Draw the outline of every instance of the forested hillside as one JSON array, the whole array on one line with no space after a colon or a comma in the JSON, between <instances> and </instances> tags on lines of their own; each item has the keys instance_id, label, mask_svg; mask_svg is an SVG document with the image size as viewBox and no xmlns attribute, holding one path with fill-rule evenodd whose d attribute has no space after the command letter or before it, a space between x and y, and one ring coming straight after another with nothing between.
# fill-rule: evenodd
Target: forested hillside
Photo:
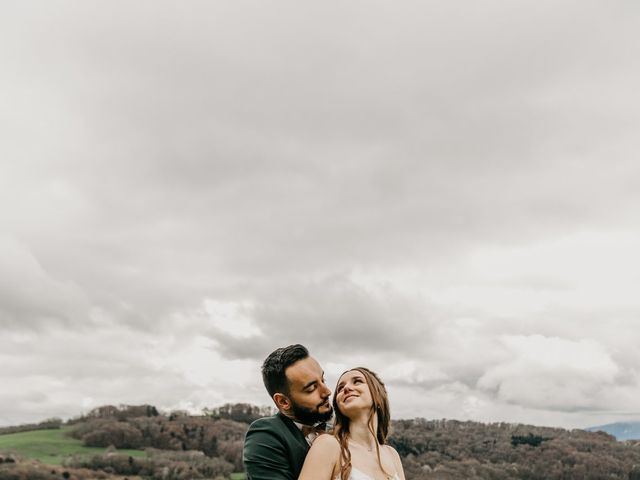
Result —
<instances>
[{"instance_id":1,"label":"forested hillside","mask_svg":"<svg viewBox=\"0 0 640 480\"><path fill-rule=\"evenodd\" d=\"M617 442L614 437L602 432L587 432L583 430L567 430L506 423L488 424L450 420L432 420L417 419L394 421L390 442L401 454L408 479L515 479L538 480L603 479L608 478L640 480L640 442Z\"/></svg>"},{"instance_id":2,"label":"forested hillside","mask_svg":"<svg viewBox=\"0 0 640 480\"><path fill-rule=\"evenodd\" d=\"M605 479L640 480L640 442L617 442L615 438L605 433L501 423L489 424L443 420L393 420L389 442L401 453L407 480L508 479L538 480ZM89 477L84 472L90 470L104 474L134 476L167 480L197 478L229 478L232 472L242 472L242 442L249 423L260 416L270 413L269 409L260 408L245 404L234 404L207 410L201 415L190 415L186 412L161 413L152 406L104 406L67 423L72 425L71 435L88 447L111 447L113 451L100 455L70 457L64 463L68 476L80 479ZM23 473L28 466L13 454L5 452L0 467L0 479L36 478ZM147 455L142 457L119 455L115 449L146 449Z\"/></svg>"}]
</instances>

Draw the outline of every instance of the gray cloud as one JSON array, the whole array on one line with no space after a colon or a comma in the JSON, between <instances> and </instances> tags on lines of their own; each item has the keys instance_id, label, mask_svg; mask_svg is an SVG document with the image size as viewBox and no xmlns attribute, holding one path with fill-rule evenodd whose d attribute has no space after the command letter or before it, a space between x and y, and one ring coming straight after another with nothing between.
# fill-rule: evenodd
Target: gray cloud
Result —
<instances>
[{"instance_id":1,"label":"gray cloud","mask_svg":"<svg viewBox=\"0 0 640 480\"><path fill-rule=\"evenodd\" d=\"M389 287L372 290L359 285L345 275L336 275L315 281L298 282L267 288L255 295L256 302L247 312L259 333L246 337L239 337L213 327L210 334L217 342L217 348L232 358L264 358L277 345L296 343L314 344L319 352L328 358L346 352L351 354L373 351L380 353L402 351L409 355L417 355L430 341L430 323L434 321L425 302L419 298L407 298Z\"/></svg>"},{"instance_id":2,"label":"gray cloud","mask_svg":"<svg viewBox=\"0 0 640 480\"><path fill-rule=\"evenodd\" d=\"M0 277L0 325L6 328L19 328L25 323L34 322L38 324L64 324L81 323L88 310L88 303L80 288L73 283L60 281L48 274L27 248L11 237L0 237L0 248L4 254L0 258L0 269L3 273Z\"/></svg>"},{"instance_id":3,"label":"gray cloud","mask_svg":"<svg viewBox=\"0 0 640 480\"><path fill-rule=\"evenodd\" d=\"M326 363L339 367L358 361L384 369L401 413L452 416L458 411L487 420L501 416L576 425L593 417L571 415L575 411L630 413L637 390L637 337L632 333L637 313L637 266L638 148L638 13L630 3L526 2L520 4L416 2L402 4L325 2L314 6L290 2L179 3L169 1L91 5L65 1L29 1L1 6L0 143L0 323L7 333L2 358L19 366L2 381L30 399L46 398L55 414L73 415L82 401L157 398L165 405L189 404L192 408L261 391L256 365L273 347L303 341ZM572 381L582 369L570 362L551 374L503 338L522 338L525 350L543 344L578 349L586 343L616 371ZM23 408L0 421L37 417L43 410ZM21 351L21 337L40 334L32 354ZM71 349L46 346L74 333ZM35 371L46 379L47 393L36 391ZM209 373L195 366L210 362L225 368ZM549 394L549 398L529 394L532 385ZM138 340L150 361L135 355ZM119 334L137 339L118 345ZM206 311L213 300L223 312ZM430 397L417 404L415 391Z\"/></svg>"}]
</instances>

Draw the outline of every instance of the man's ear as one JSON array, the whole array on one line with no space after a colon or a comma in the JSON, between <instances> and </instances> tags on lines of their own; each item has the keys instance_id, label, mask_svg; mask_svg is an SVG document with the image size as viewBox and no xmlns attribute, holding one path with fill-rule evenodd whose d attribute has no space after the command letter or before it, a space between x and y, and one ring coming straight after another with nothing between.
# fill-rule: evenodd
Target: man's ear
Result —
<instances>
[{"instance_id":1,"label":"man's ear","mask_svg":"<svg viewBox=\"0 0 640 480\"><path fill-rule=\"evenodd\" d=\"M273 395L273 399L278 409L282 411L289 411L291 407L291 402L289 398L285 395L281 393L276 393Z\"/></svg>"}]
</instances>

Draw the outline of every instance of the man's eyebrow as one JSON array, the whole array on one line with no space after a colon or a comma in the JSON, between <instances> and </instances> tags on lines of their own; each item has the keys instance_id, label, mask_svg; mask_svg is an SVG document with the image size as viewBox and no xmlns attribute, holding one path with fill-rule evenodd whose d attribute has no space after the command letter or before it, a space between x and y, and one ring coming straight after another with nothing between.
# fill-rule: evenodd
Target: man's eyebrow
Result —
<instances>
[{"instance_id":1,"label":"man's eyebrow","mask_svg":"<svg viewBox=\"0 0 640 480\"><path fill-rule=\"evenodd\" d=\"M304 390L315 384L319 383L318 382L317 380L314 380L304 385L302 388ZM323 380L324 378L325 372L323 370L322 375Z\"/></svg>"}]
</instances>

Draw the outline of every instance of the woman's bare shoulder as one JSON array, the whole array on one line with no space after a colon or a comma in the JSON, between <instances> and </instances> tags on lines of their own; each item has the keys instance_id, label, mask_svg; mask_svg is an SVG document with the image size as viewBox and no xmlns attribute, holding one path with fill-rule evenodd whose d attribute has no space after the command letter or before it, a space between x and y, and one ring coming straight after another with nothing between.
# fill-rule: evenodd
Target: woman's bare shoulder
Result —
<instances>
[{"instance_id":1,"label":"woman's bare shoulder","mask_svg":"<svg viewBox=\"0 0 640 480\"><path fill-rule=\"evenodd\" d=\"M340 454L340 447L338 442L332 435L326 434L322 434L315 439L306 457L299 479L306 480L328 479L334 477L336 465Z\"/></svg>"},{"instance_id":2,"label":"woman's bare shoulder","mask_svg":"<svg viewBox=\"0 0 640 480\"><path fill-rule=\"evenodd\" d=\"M334 452L339 453L340 445L336 437L330 434L321 434L314 440L311 449L321 450L324 452Z\"/></svg>"},{"instance_id":3,"label":"woman's bare shoulder","mask_svg":"<svg viewBox=\"0 0 640 480\"><path fill-rule=\"evenodd\" d=\"M394 459L395 460L400 461L400 457L397 451L390 445L386 444L385 446L384 444L384 448Z\"/></svg>"},{"instance_id":4,"label":"woman's bare shoulder","mask_svg":"<svg viewBox=\"0 0 640 480\"><path fill-rule=\"evenodd\" d=\"M390 455L400 478L404 480L404 473L401 459L397 451L393 447L389 445L385 445L384 448L388 455Z\"/></svg>"}]
</instances>

